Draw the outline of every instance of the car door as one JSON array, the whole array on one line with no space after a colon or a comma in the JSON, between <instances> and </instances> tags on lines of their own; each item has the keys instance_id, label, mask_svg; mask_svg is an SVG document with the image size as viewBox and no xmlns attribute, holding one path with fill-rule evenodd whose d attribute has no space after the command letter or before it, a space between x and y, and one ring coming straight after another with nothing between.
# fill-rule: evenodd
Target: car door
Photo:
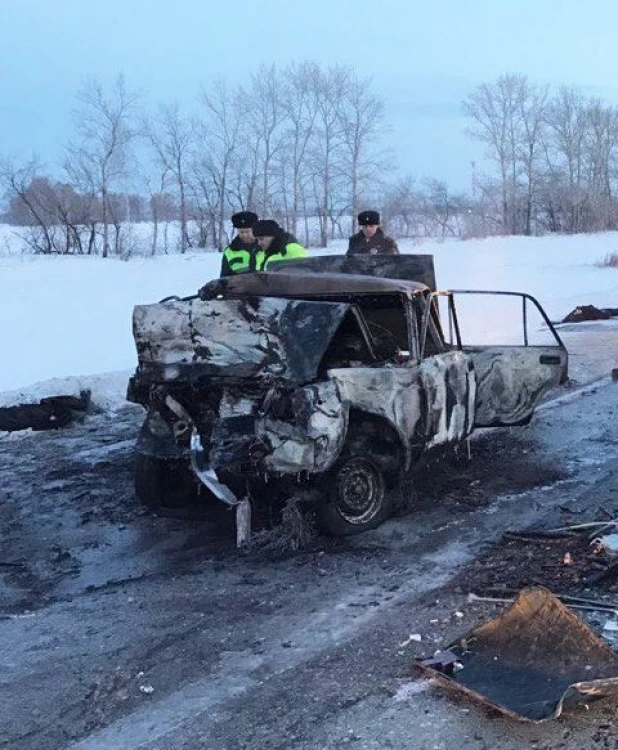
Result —
<instances>
[{"instance_id":1,"label":"car door","mask_svg":"<svg viewBox=\"0 0 618 750\"><path fill-rule=\"evenodd\" d=\"M449 331L460 340L462 350L470 356L473 364L476 382L475 410L473 425L479 427L519 425L528 423L541 397L550 389L566 381L568 370L568 356L567 351L542 307L532 296L523 293L462 290L452 290L449 297ZM490 335L485 343L475 343L481 330ZM494 312L491 302L492 297L502 303L496 307L502 312ZM471 322L462 314L462 306L472 313ZM509 315L503 315L506 308L511 308ZM497 343L503 339L510 343Z\"/></svg>"}]
</instances>

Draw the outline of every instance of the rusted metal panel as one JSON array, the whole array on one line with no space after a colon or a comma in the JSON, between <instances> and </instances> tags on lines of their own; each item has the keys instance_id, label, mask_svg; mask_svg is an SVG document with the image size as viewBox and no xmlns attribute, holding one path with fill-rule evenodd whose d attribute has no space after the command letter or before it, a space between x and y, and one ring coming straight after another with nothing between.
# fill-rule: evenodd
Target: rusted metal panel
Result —
<instances>
[{"instance_id":1,"label":"rusted metal panel","mask_svg":"<svg viewBox=\"0 0 618 750\"><path fill-rule=\"evenodd\" d=\"M522 591L514 603L499 616L463 635L447 648L430 659L417 662L418 667L445 687L460 691L515 719L538 722L558 717L566 706L578 703L589 703L599 698L618 695L618 655L613 651L547 589L531 588Z\"/></svg>"}]
</instances>

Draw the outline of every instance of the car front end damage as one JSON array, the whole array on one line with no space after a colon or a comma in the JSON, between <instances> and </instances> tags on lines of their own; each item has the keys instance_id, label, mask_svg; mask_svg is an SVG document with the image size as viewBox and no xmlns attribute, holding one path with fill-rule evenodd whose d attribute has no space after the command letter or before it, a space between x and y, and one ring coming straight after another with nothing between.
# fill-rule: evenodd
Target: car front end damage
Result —
<instances>
[{"instance_id":1,"label":"car front end damage","mask_svg":"<svg viewBox=\"0 0 618 750\"><path fill-rule=\"evenodd\" d=\"M148 413L137 442L137 452L164 460L180 459L189 462L196 477L218 499L238 508L238 516L247 514L245 499L254 486L282 476L310 475L326 471L337 460L347 433L348 410L334 380L318 378L320 364L338 327L350 312L350 304L260 298L251 300L202 300L195 298L137 307L134 313L134 334L140 363L129 384L128 399L146 406ZM239 529L240 538L247 534Z\"/></svg>"},{"instance_id":2,"label":"car front end damage","mask_svg":"<svg viewBox=\"0 0 618 750\"><path fill-rule=\"evenodd\" d=\"M264 389L257 387L249 396L234 385L212 387L207 395L199 389L177 389L162 384L152 385L146 406L149 410L137 442L137 451L162 459L180 459L188 462L195 475L210 493L237 511L237 531L240 544L248 538L250 529L247 499L256 489L282 477L291 477L297 480L327 471L340 454L347 432L348 410L334 381L327 381L293 389L284 385L270 385Z\"/></svg>"}]
</instances>

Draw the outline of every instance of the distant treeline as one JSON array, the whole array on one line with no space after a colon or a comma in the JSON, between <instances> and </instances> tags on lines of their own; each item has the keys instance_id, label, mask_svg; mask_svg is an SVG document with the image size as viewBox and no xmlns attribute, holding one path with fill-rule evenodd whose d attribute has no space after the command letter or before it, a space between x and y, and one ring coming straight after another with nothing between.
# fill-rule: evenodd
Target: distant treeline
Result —
<instances>
[{"instance_id":1,"label":"distant treeline","mask_svg":"<svg viewBox=\"0 0 618 750\"><path fill-rule=\"evenodd\" d=\"M573 88L555 91L518 75L506 75L473 91L462 104L470 122L469 134L487 147L485 165L473 165L470 194L453 194L443 181L405 176L393 180L394 156L385 146L387 129L383 100L369 80L360 78L352 68L304 63L259 68L246 86L229 87L219 80L196 96L196 115L184 115L176 104L160 106L155 114L146 113L121 75L108 91L96 79L86 82L76 98L74 134L65 151L62 167L52 173L35 160L23 165L5 159L0 168L0 180L6 196L4 220L14 225L33 252L117 255L182 251L192 246L222 248L228 240L229 214L244 208L277 220L307 245L326 246L330 239L349 235L353 228L352 218L361 207L378 207L389 231L401 237L458 237L555 232L571 233L616 229L618 217L618 110ZM133 224L149 221L151 231L134 233Z\"/></svg>"}]
</instances>

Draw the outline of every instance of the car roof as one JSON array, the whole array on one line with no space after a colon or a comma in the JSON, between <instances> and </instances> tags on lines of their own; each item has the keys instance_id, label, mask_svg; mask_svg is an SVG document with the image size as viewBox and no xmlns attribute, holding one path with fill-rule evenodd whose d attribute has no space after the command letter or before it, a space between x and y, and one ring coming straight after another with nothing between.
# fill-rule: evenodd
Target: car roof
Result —
<instances>
[{"instance_id":1,"label":"car roof","mask_svg":"<svg viewBox=\"0 0 618 750\"><path fill-rule=\"evenodd\" d=\"M419 282L344 273L312 272L291 272L279 271L275 273L245 273L222 278L213 283L221 284L220 290L223 294L244 295L297 297L301 298L314 296L348 294L386 294L398 293L410 296L429 291L429 287Z\"/></svg>"}]
</instances>

